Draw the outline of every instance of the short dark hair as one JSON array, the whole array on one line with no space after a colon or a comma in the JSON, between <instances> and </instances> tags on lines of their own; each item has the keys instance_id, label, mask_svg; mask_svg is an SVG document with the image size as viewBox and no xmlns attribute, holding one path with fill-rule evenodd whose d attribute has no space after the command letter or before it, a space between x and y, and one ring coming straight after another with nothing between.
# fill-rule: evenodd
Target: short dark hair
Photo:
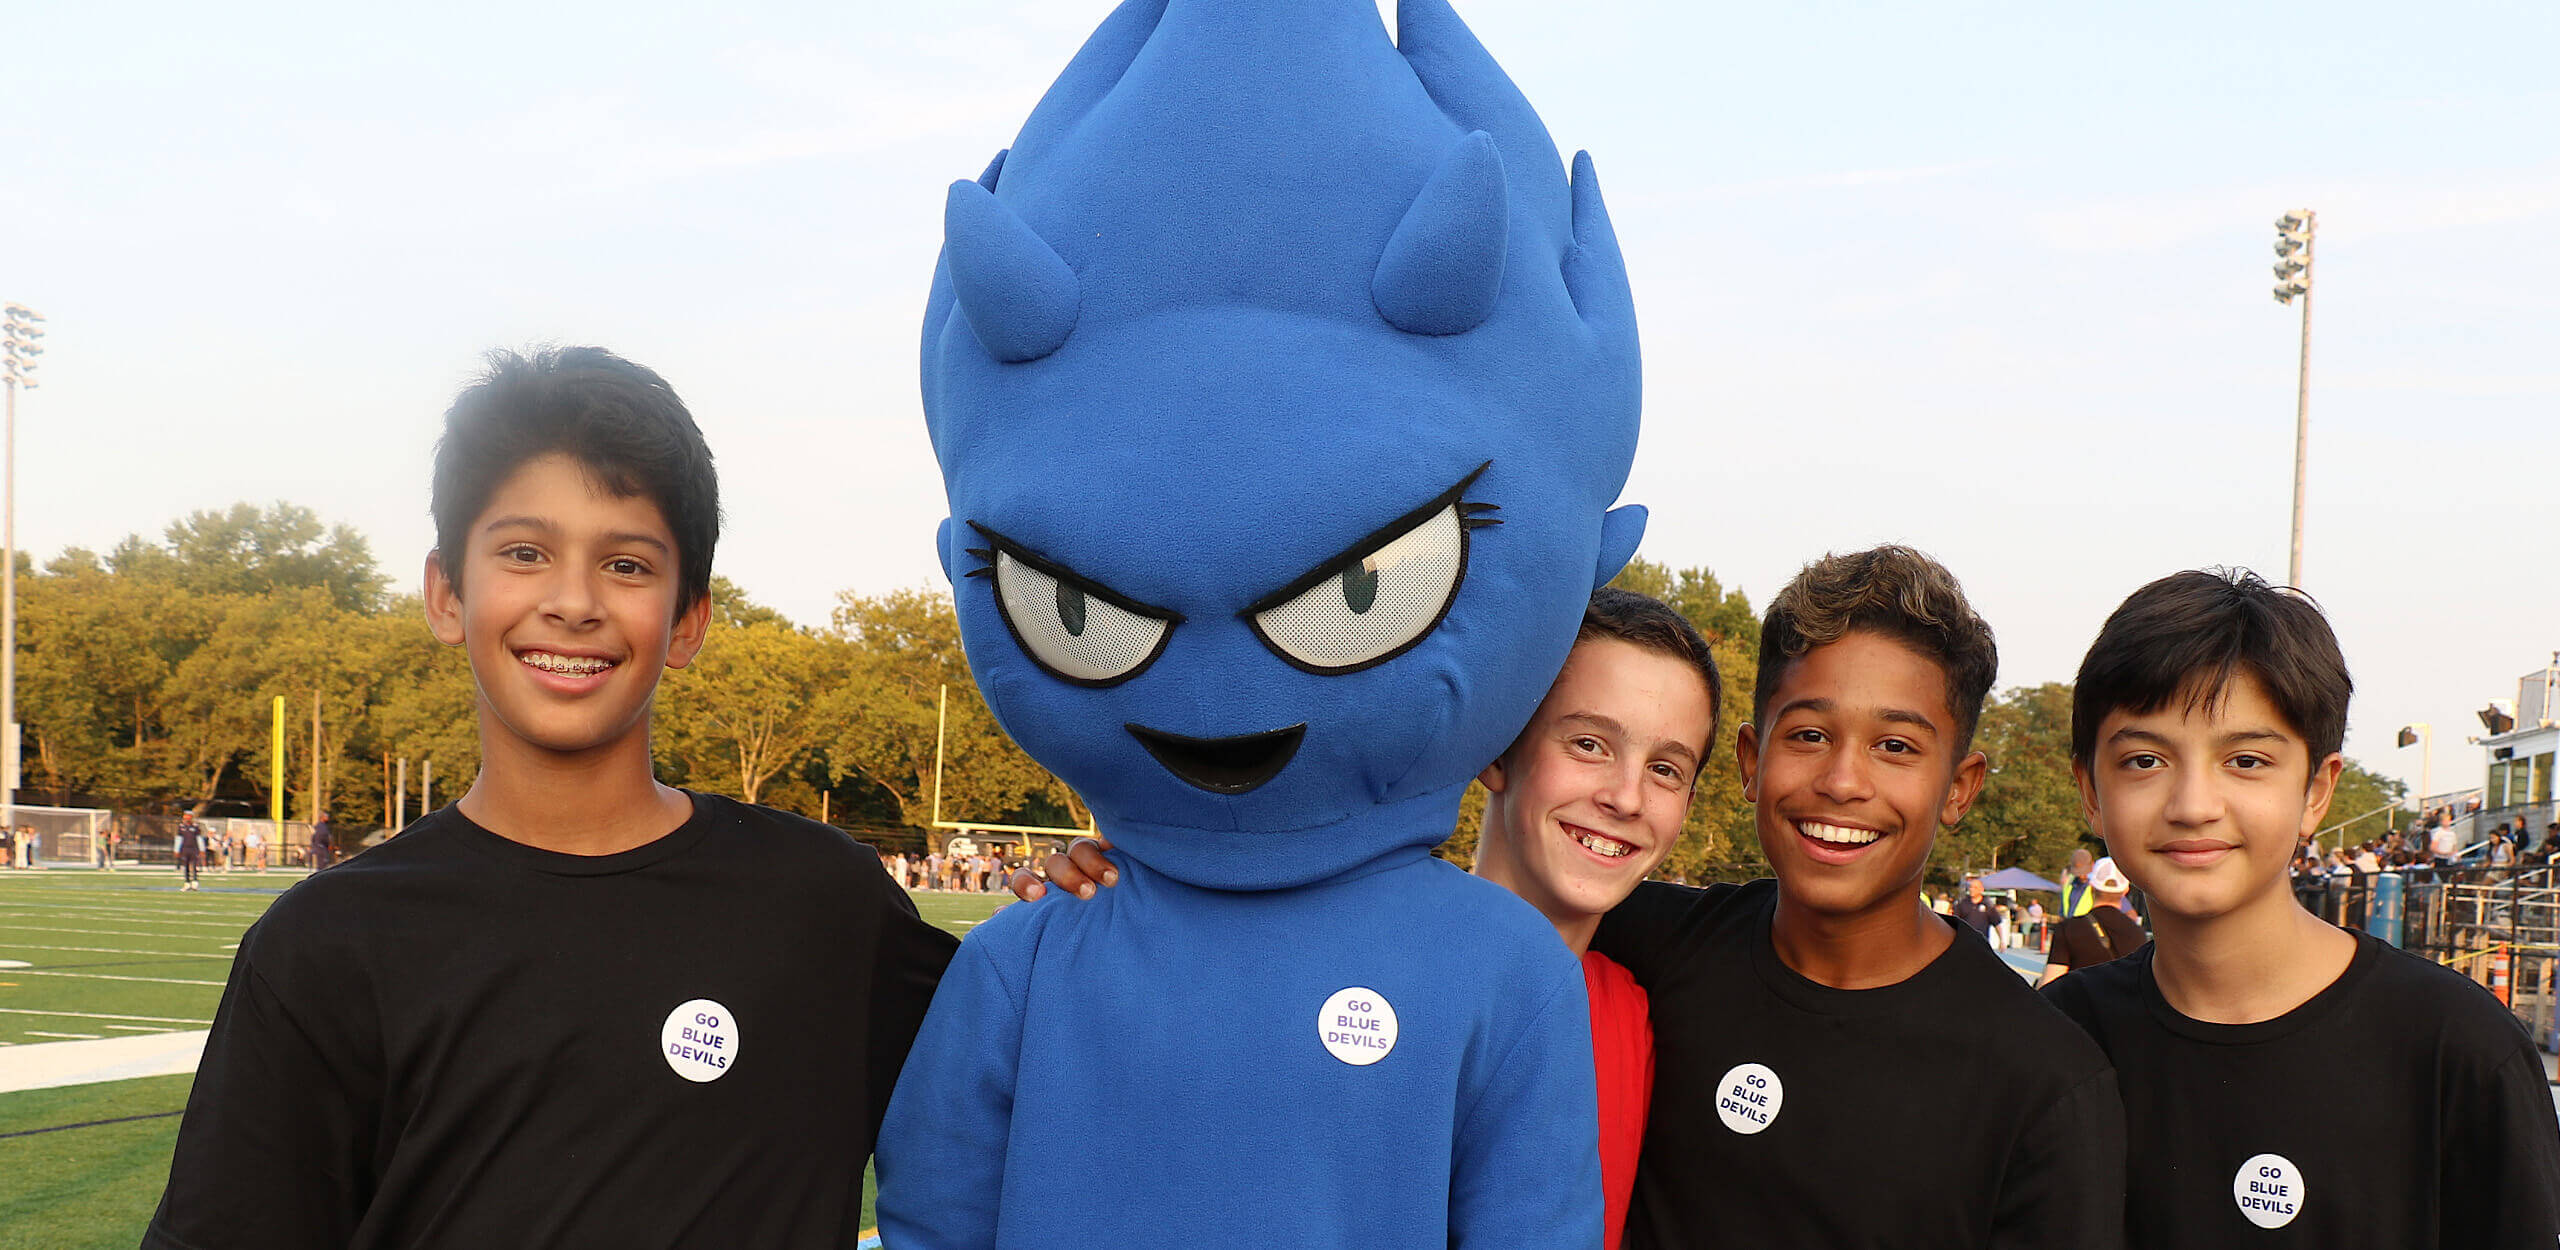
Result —
<instances>
[{"instance_id":1,"label":"short dark hair","mask_svg":"<svg viewBox=\"0 0 2560 1250\"><path fill-rule=\"evenodd\" d=\"M1911 547L1888 544L1857 552L1829 554L1807 565L1772 599L1762 624L1753 713L1755 723L1765 720L1768 703L1789 664L1815 649L1861 631L1875 633L1912 648L1936 663L1944 674L1947 706L1956 723L1959 750L1968 749L1997 671L1997 646L1992 630L1972 609L1955 577L1937 561Z\"/></svg>"},{"instance_id":2,"label":"short dark hair","mask_svg":"<svg viewBox=\"0 0 2560 1250\"><path fill-rule=\"evenodd\" d=\"M461 391L448 411L434 457L431 502L439 559L458 591L467 531L501 484L524 464L549 453L570 456L602 488L618 496L645 498L658 508L677 541L678 613L707 595L720 523L717 480L710 451L690 413L668 383L655 372L595 346L543 347L527 355L501 349L489 353L487 371Z\"/></svg>"},{"instance_id":3,"label":"short dark hair","mask_svg":"<svg viewBox=\"0 0 2560 1250\"><path fill-rule=\"evenodd\" d=\"M2299 590L2275 587L2246 568L2183 571L2149 583L2129 596L2107 620L2080 667L2073 695L2072 758L2081 765L2093 760L2099 726L2109 713L2150 714L2180 699L2188 710L2211 711L2239 675L2252 677L2290 728L2306 740L2315 766L2341 750L2352 682L2335 636L2318 605Z\"/></svg>"},{"instance_id":4,"label":"short dark hair","mask_svg":"<svg viewBox=\"0 0 2560 1250\"><path fill-rule=\"evenodd\" d=\"M1576 639L1576 644L1597 638L1615 639L1686 662L1697 672L1705 684L1710 699L1710 718L1703 748L1713 756L1723 712L1724 688L1720 670L1707 640L1691 621L1671 606L1646 594L1606 586L1591 594Z\"/></svg>"}]
</instances>

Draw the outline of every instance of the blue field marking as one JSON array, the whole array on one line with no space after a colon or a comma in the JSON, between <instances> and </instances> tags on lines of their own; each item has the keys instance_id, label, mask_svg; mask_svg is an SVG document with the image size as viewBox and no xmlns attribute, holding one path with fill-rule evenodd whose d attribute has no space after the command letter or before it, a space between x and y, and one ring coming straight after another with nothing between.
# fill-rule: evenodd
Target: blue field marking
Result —
<instances>
[{"instance_id":1,"label":"blue field marking","mask_svg":"<svg viewBox=\"0 0 2560 1250\"><path fill-rule=\"evenodd\" d=\"M2045 957L2041 952L2019 948L2011 948L1997 952L2003 961L2031 982L2041 976L2045 965Z\"/></svg>"}]
</instances>

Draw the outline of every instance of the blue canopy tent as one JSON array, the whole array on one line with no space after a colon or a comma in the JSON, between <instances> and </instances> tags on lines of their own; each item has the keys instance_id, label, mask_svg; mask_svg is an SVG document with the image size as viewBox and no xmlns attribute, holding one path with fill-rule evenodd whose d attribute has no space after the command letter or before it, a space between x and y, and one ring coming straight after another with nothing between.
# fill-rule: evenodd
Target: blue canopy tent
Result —
<instances>
[{"instance_id":1,"label":"blue canopy tent","mask_svg":"<svg viewBox=\"0 0 2560 1250\"><path fill-rule=\"evenodd\" d=\"M2061 893L2062 886L2021 868L2011 867L1986 875L1981 879L1986 890L2020 889Z\"/></svg>"}]
</instances>

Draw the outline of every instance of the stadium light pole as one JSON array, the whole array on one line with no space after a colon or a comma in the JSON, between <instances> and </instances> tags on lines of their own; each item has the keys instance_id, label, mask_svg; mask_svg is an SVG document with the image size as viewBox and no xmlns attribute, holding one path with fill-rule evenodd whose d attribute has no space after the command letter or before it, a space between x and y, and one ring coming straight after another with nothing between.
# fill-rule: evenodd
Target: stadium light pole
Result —
<instances>
[{"instance_id":1,"label":"stadium light pole","mask_svg":"<svg viewBox=\"0 0 2560 1250\"><path fill-rule=\"evenodd\" d=\"M14 430L16 397L20 388L35 389L45 317L24 305L10 303L0 308L0 384L6 388L5 432L0 437L0 527L0 775L0 822L0 828L16 828L15 798L21 755L14 694L15 656Z\"/></svg>"},{"instance_id":2,"label":"stadium light pole","mask_svg":"<svg viewBox=\"0 0 2560 1250\"><path fill-rule=\"evenodd\" d=\"M2312 267L2316 212L2299 208L2280 217L2275 223L2277 230L2274 299L2289 306L2298 296L2302 305L2297 397L2297 421L2289 560L2287 585L2299 588L2302 583L2303 526L2307 459L2307 385L2311 327Z\"/></svg>"}]
</instances>

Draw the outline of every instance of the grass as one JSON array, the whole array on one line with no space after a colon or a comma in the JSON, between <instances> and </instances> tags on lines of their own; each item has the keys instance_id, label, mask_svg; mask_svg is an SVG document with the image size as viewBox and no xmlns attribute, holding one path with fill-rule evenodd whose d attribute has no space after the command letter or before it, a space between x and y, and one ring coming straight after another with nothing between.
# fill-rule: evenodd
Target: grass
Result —
<instances>
[{"instance_id":1,"label":"grass","mask_svg":"<svg viewBox=\"0 0 2560 1250\"><path fill-rule=\"evenodd\" d=\"M0 968L0 1046L205 1028L213 1017L238 937L300 873L205 874L201 892L179 893L171 870L102 872L75 870L0 873L0 961L23 961L25 968ZM0 1250L131 1250L159 1199L192 1076L172 1076L0 1094ZM915 894L925 920L963 935L1010 895ZM866 1172L863 1220L871 1221L871 1183Z\"/></svg>"}]
</instances>

